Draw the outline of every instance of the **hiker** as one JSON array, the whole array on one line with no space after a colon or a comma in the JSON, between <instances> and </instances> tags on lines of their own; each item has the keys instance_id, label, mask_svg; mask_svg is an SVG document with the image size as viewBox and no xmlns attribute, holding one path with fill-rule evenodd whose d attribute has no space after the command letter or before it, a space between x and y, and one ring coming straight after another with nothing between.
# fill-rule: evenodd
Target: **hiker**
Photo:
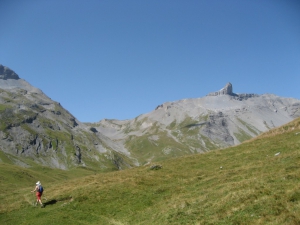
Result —
<instances>
[{"instance_id":1,"label":"hiker","mask_svg":"<svg viewBox=\"0 0 300 225\"><path fill-rule=\"evenodd\" d=\"M45 207L44 206L41 200L41 197L43 193L43 188L40 181L39 180L36 184L35 189L32 191L30 192L36 192L37 201L36 202L36 206L38 202L39 204L40 202L41 207Z\"/></svg>"}]
</instances>

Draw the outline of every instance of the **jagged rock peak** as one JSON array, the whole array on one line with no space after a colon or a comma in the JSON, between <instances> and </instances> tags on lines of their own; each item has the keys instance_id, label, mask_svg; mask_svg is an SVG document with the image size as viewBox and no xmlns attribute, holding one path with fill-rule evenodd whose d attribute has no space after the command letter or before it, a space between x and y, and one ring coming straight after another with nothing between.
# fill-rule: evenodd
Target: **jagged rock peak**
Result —
<instances>
[{"instance_id":1,"label":"jagged rock peak","mask_svg":"<svg viewBox=\"0 0 300 225\"><path fill-rule=\"evenodd\" d=\"M224 87L220 90L216 92L212 92L207 95L207 96L211 96L226 95L234 95L232 85L230 82L226 84L225 87Z\"/></svg>"},{"instance_id":2,"label":"jagged rock peak","mask_svg":"<svg viewBox=\"0 0 300 225\"><path fill-rule=\"evenodd\" d=\"M18 80L19 78L19 76L12 70L7 67L0 64L0 79L6 80L9 79L13 79Z\"/></svg>"}]
</instances>

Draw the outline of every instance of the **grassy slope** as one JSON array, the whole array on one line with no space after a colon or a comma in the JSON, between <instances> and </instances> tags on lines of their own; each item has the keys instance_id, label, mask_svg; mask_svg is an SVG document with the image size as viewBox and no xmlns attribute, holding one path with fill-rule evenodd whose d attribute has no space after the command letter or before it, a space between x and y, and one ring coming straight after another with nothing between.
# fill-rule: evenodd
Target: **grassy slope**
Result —
<instances>
[{"instance_id":1,"label":"grassy slope","mask_svg":"<svg viewBox=\"0 0 300 225\"><path fill-rule=\"evenodd\" d=\"M131 224L261 224L300 224L300 192L299 188L300 172L300 118L287 125L271 131L238 146L197 155L187 156L162 162L163 168L159 170L149 170L149 167L141 167L117 172L113 172L84 176L93 172L80 170L67 172L45 169L47 174L42 170L33 171L2 163L0 170L1 183L0 188L0 224ZM36 208L31 205L33 198L31 191L33 183L39 179L44 184L47 201L44 197L45 208Z\"/></svg>"}]
</instances>

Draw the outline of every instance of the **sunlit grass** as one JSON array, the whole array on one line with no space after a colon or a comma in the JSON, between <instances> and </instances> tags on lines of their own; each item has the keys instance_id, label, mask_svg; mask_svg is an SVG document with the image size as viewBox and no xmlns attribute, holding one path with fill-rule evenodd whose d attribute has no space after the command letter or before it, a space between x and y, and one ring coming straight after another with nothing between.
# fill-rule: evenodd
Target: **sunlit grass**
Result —
<instances>
[{"instance_id":1,"label":"sunlit grass","mask_svg":"<svg viewBox=\"0 0 300 225\"><path fill-rule=\"evenodd\" d=\"M1 193L0 224L152 224L222 224L226 225L243 224L264 224L287 225L300 224L300 193L299 189L300 173L300 118L287 125L270 131L241 145L221 150L212 151L207 153L182 157L161 162L162 168L158 170L150 170L149 166L145 166L116 172L102 173L80 169L69 171L54 170L40 167L34 170L21 168L4 163L0 164ZM33 207L31 203L35 198L30 191L37 180L41 180L45 187L45 208Z\"/></svg>"}]
</instances>

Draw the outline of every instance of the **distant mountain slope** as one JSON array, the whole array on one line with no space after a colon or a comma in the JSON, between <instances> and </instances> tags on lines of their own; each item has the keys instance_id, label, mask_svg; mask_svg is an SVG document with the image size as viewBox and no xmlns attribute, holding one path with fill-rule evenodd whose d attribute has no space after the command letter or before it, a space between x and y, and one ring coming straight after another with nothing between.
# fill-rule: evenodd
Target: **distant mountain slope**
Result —
<instances>
[{"instance_id":1,"label":"distant mountain slope","mask_svg":"<svg viewBox=\"0 0 300 225\"><path fill-rule=\"evenodd\" d=\"M236 94L232 92L232 84L229 83L219 91L210 93L205 97L194 99L188 99L172 102L167 102L156 107L154 111L139 116L134 119L125 121L111 120L103 120L93 125L96 129L110 138L119 144L120 148L127 149L133 157L137 158L141 164L153 161L199 152L203 152L226 147L238 144L272 128L282 125L300 116L300 100L291 98L285 98L270 94L256 95L258 94Z\"/></svg>"},{"instance_id":2,"label":"distant mountain slope","mask_svg":"<svg viewBox=\"0 0 300 225\"><path fill-rule=\"evenodd\" d=\"M59 104L48 97L40 90L32 86L24 80L20 79L18 75L7 67L0 65L0 149L2 152L0 155L0 160L27 167L34 165L35 163L56 168L65 169L80 165L92 167L101 170L107 170L125 168L130 167L132 163L113 149L106 145L102 140L103 136L97 136L85 125L79 121Z\"/></svg>"},{"instance_id":3,"label":"distant mountain slope","mask_svg":"<svg viewBox=\"0 0 300 225\"><path fill-rule=\"evenodd\" d=\"M97 123L82 123L58 103L50 99L40 90L19 77L16 73L7 67L0 65L0 160L25 167L29 167L38 164L61 169L67 169L77 166L85 166L97 170L110 170L123 169L169 158L213 150L235 145L256 136L262 132L289 122L300 115L300 100L289 98L285 98L270 94L259 95L255 94L239 94L233 93L233 86L229 83L219 91L210 93L205 97L193 99L186 99L173 102L167 102L158 106L153 111L139 116L131 120L103 120Z\"/></svg>"}]
</instances>

